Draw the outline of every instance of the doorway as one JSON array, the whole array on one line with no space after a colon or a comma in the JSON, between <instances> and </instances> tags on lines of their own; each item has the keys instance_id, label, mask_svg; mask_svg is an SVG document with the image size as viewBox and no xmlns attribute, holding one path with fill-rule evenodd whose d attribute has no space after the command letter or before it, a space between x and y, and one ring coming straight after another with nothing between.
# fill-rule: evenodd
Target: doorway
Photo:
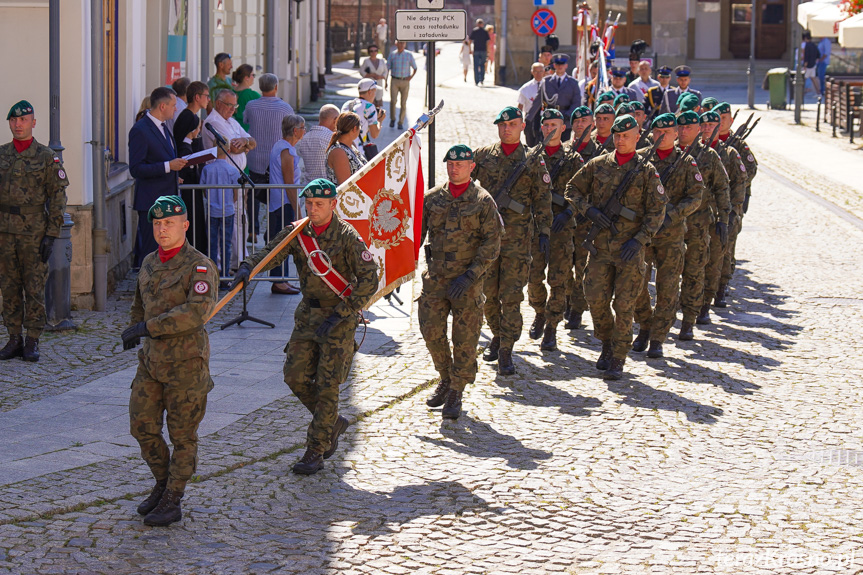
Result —
<instances>
[{"instance_id":1,"label":"doorway","mask_svg":"<svg viewBox=\"0 0 863 575\"><path fill-rule=\"evenodd\" d=\"M781 59L787 50L788 0L757 0L756 7L756 34L755 57L759 59ZM735 58L748 58L750 50L751 3L736 3L731 1L730 8L729 50Z\"/></svg>"}]
</instances>

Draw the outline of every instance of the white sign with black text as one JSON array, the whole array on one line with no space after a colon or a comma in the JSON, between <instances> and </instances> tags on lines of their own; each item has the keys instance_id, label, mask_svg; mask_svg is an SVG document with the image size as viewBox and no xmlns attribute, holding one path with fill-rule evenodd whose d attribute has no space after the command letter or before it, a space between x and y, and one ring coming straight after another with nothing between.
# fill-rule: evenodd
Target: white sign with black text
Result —
<instances>
[{"instance_id":1,"label":"white sign with black text","mask_svg":"<svg viewBox=\"0 0 863 575\"><path fill-rule=\"evenodd\" d=\"M461 41L465 39L468 33L466 12L462 10L444 10L436 11L414 10L400 10L395 13L396 40L401 41Z\"/></svg>"}]
</instances>

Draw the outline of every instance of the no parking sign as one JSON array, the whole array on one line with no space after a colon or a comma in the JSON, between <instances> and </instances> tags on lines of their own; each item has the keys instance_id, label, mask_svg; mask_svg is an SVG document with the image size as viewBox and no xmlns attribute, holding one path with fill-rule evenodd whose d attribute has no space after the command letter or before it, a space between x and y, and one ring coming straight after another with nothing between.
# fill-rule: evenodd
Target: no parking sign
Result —
<instances>
[{"instance_id":1,"label":"no parking sign","mask_svg":"<svg viewBox=\"0 0 863 575\"><path fill-rule=\"evenodd\" d=\"M540 36L546 36L549 34L553 33L556 27L556 15L547 8L540 8L533 13L531 20L531 26L534 33Z\"/></svg>"}]
</instances>

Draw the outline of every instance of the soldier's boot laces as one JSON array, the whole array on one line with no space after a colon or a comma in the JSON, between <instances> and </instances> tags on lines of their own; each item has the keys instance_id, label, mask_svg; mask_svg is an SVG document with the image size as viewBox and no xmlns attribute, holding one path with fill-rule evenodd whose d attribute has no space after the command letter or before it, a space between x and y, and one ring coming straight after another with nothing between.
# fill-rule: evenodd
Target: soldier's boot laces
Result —
<instances>
[{"instance_id":1,"label":"soldier's boot laces","mask_svg":"<svg viewBox=\"0 0 863 575\"><path fill-rule=\"evenodd\" d=\"M159 503L166 488L167 484L167 479L157 481L154 487L148 497L138 505L137 510L138 514L145 516L155 509Z\"/></svg>"},{"instance_id":2,"label":"soldier's boot laces","mask_svg":"<svg viewBox=\"0 0 863 575\"><path fill-rule=\"evenodd\" d=\"M38 362L40 358L39 345L38 347L39 340L28 336L25 339L22 355L24 361L33 362Z\"/></svg>"},{"instance_id":3,"label":"soldier's boot laces","mask_svg":"<svg viewBox=\"0 0 863 575\"><path fill-rule=\"evenodd\" d=\"M167 526L182 519L182 514L180 502L184 494L181 492L177 492L166 488L157 506L149 513L144 517L144 524L150 526L158 526L162 527Z\"/></svg>"},{"instance_id":4,"label":"soldier's boot laces","mask_svg":"<svg viewBox=\"0 0 863 575\"><path fill-rule=\"evenodd\" d=\"M483 354L483 360L488 362L492 362L497 360L499 355L500 345L500 336L493 336L486 348Z\"/></svg>"},{"instance_id":5,"label":"soldier's boot laces","mask_svg":"<svg viewBox=\"0 0 863 575\"><path fill-rule=\"evenodd\" d=\"M9 341L0 351L0 360L7 360L24 355L23 354L24 344L22 334L18 334L14 335L11 335Z\"/></svg>"},{"instance_id":6,"label":"soldier's boot laces","mask_svg":"<svg viewBox=\"0 0 863 575\"><path fill-rule=\"evenodd\" d=\"M705 303L701 308L698 316L696 319L696 324L701 325L710 325L712 322L710 316L710 303Z\"/></svg>"},{"instance_id":7,"label":"soldier's boot laces","mask_svg":"<svg viewBox=\"0 0 863 575\"><path fill-rule=\"evenodd\" d=\"M340 435L346 430L349 425L349 421L343 416L339 415L333 427L331 438L330 448L323 453L323 458L327 459L331 457L337 449Z\"/></svg>"},{"instance_id":8,"label":"soldier's boot laces","mask_svg":"<svg viewBox=\"0 0 863 575\"><path fill-rule=\"evenodd\" d=\"M426 402L427 406L432 408L439 407L446 401L448 392L450 391L450 380L442 378L437 385L433 393Z\"/></svg>"},{"instance_id":9,"label":"soldier's boot laces","mask_svg":"<svg viewBox=\"0 0 863 575\"><path fill-rule=\"evenodd\" d=\"M542 340L540 345L540 349L546 351L553 351L557 349L556 332L556 325L550 322L545 325L545 327Z\"/></svg>"},{"instance_id":10,"label":"soldier's boot laces","mask_svg":"<svg viewBox=\"0 0 863 575\"><path fill-rule=\"evenodd\" d=\"M565 324L565 328L571 330L575 329L579 329L582 325L582 318L583 312L577 312L572 309Z\"/></svg>"},{"instance_id":11,"label":"soldier's boot laces","mask_svg":"<svg viewBox=\"0 0 863 575\"><path fill-rule=\"evenodd\" d=\"M545 325L545 315L538 312L529 330L529 338L535 340L540 338L543 332Z\"/></svg>"},{"instance_id":12,"label":"soldier's boot laces","mask_svg":"<svg viewBox=\"0 0 863 575\"><path fill-rule=\"evenodd\" d=\"M515 369L512 358L512 348L501 348L499 352L498 369L498 373L501 375L511 375L515 374Z\"/></svg>"},{"instance_id":13,"label":"soldier's boot laces","mask_svg":"<svg viewBox=\"0 0 863 575\"><path fill-rule=\"evenodd\" d=\"M446 401L442 410L442 417L448 419L457 419L461 413L462 407L462 398L463 392L451 389L447 392Z\"/></svg>"},{"instance_id":14,"label":"soldier's boot laces","mask_svg":"<svg viewBox=\"0 0 863 575\"><path fill-rule=\"evenodd\" d=\"M660 358L664 357L662 346L662 342L658 341L651 341L646 355L650 358Z\"/></svg>"},{"instance_id":15,"label":"soldier's boot laces","mask_svg":"<svg viewBox=\"0 0 863 575\"><path fill-rule=\"evenodd\" d=\"M680 331L677 339L681 341L689 341L694 339L693 326L692 322L682 321Z\"/></svg>"},{"instance_id":16,"label":"soldier's boot laces","mask_svg":"<svg viewBox=\"0 0 863 575\"><path fill-rule=\"evenodd\" d=\"M609 367L603 375L603 379L610 380L617 380L621 378L623 374L623 367L625 362L625 358L612 358Z\"/></svg>"},{"instance_id":17,"label":"soldier's boot laces","mask_svg":"<svg viewBox=\"0 0 863 575\"><path fill-rule=\"evenodd\" d=\"M599 357L596 363L596 368L603 371L607 370L609 367L613 352L612 347L612 343L609 339L602 342L602 349Z\"/></svg>"},{"instance_id":18,"label":"soldier's boot laces","mask_svg":"<svg viewBox=\"0 0 863 575\"><path fill-rule=\"evenodd\" d=\"M715 295L713 306L719 308L726 308L728 304L727 303L726 298L727 284L720 284L718 288L716 296Z\"/></svg>"},{"instance_id":19,"label":"soldier's boot laces","mask_svg":"<svg viewBox=\"0 0 863 575\"><path fill-rule=\"evenodd\" d=\"M323 455L308 448L301 459L294 465L292 469L294 473L305 475L311 475L323 468Z\"/></svg>"},{"instance_id":20,"label":"soldier's boot laces","mask_svg":"<svg viewBox=\"0 0 863 575\"><path fill-rule=\"evenodd\" d=\"M646 350L649 342L650 331L646 329L641 328L637 336L633 342L632 347L632 351L638 352L642 352Z\"/></svg>"}]
</instances>

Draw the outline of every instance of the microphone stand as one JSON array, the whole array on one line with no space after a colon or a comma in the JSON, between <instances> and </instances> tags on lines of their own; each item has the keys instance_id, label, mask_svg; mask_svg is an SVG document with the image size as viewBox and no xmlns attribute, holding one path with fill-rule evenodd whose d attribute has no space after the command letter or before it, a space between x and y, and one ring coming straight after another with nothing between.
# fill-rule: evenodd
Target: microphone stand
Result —
<instances>
[{"instance_id":1,"label":"microphone stand","mask_svg":"<svg viewBox=\"0 0 863 575\"><path fill-rule=\"evenodd\" d=\"M223 143L223 137L214 133L216 144L225 154L230 161L238 170L240 174L238 181L241 186L241 205L245 205L247 185L254 194L255 184L244 171L240 168ZM221 325L219 329L223 330L233 325L240 325L245 321L249 321L261 324L272 328L276 328L274 324L250 315L247 309L247 297L246 284L242 289L242 299L243 305L242 310L238 316L228 322ZM242 228L240 234L241 254L245 255L246 222L246 218L243 216L241 226Z\"/></svg>"}]
</instances>

